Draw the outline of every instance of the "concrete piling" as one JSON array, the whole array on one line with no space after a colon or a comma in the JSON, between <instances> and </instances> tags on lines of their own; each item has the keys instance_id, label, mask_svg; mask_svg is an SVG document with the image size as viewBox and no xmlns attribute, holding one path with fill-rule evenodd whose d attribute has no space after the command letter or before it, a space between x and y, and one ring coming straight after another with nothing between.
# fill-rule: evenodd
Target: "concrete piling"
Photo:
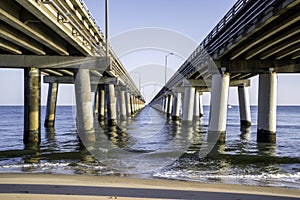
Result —
<instances>
[{"instance_id":1,"label":"concrete piling","mask_svg":"<svg viewBox=\"0 0 300 200\"><path fill-rule=\"evenodd\" d=\"M181 98L182 94L180 92L176 92L174 96L173 105L172 116L172 120L176 121L179 120L180 120L180 114Z\"/></svg>"},{"instance_id":2,"label":"concrete piling","mask_svg":"<svg viewBox=\"0 0 300 200\"><path fill-rule=\"evenodd\" d=\"M45 128L49 128L54 127L55 121L55 116L57 103L58 89L58 83L49 83L48 94L47 102L46 115L44 125Z\"/></svg>"},{"instance_id":3,"label":"concrete piling","mask_svg":"<svg viewBox=\"0 0 300 200\"><path fill-rule=\"evenodd\" d=\"M95 140L94 125L93 104L91 96L90 74L88 69L79 69L76 75L75 84L76 107L77 115L77 128L82 140L86 141L87 142L91 142Z\"/></svg>"},{"instance_id":4,"label":"concrete piling","mask_svg":"<svg viewBox=\"0 0 300 200\"><path fill-rule=\"evenodd\" d=\"M241 130L245 130L251 127L251 116L250 107L249 94L248 87L247 87L243 85L242 86L238 86L239 105L240 118L240 122Z\"/></svg>"},{"instance_id":5,"label":"concrete piling","mask_svg":"<svg viewBox=\"0 0 300 200\"><path fill-rule=\"evenodd\" d=\"M131 108L130 93L128 92L126 92L126 110L127 116L128 118L131 114Z\"/></svg>"},{"instance_id":6,"label":"concrete piling","mask_svg":"<svg viewBox=\"0 0 300 200\"><path fill-rule=\"evenodd\" d=\"M111 126L116 126L116 107L115 90L115 86L113 84L109 84L105 86L106 88L106 95L105 95L107 99L107 109L108 125Z\"/></svg>"},{"instance_id":7,"label":"concrete piling","mask_svg":"<svg viewBox=\"0 0 300 200\"><path fill-rule=\"evenodd\" d=\"M195 92L194 103L194 112L193 117L195 120L199 120L200 118L200 102L199 104L200 99L200 95L198 91Z\"/></svg>"},{"instance_id":8,"label":"concrete piling","mask_svg":"<svg viewBox=\"0 0 300 200\"><path fill-rule=\"evenodd\" d=\"M259 77L259 84L258 107L258 115L257 138L257 142L268 143L275 143L276 141L276 123L277 101L277 77L276 73L270 73L268 74L260 74Z\"/></svg>"},{"instance_id":9,"label":"concrete piling","mask_svg":"<svg viewBox=\"0 0 300 200\"><path fill-rule=\"evenodd\" d=\"M105 118L105 90L104 85L98 85L98 121L103 121Z\"/></svg>"},{"instance_id":10,"label":"concrete piling","mask_svg":"<svg viewBox=\"0 0 300 200\"><path fill-rule=\"evenodd\" d=\"M40 112L41 90L41 79L40 70L37 68L25 68L24 71L24 130L23 141L25 145L36 144L40 144L41 137L40 132Z\"/></svg>"},{"instance_id":11,"label":"concrete piling","mask_svg":"<svg viewBox=\"0 0 300 200\"><path fill-rule=\"evenodd\" d=\"M220 74L213 74L212 77L211 101L210 110L211 111L210 115L209 126L208 130L210 135L220 135L218 141L223 143L225 140L226 129L227 111L228 96L229 88L230 74L226 73L222 75ZM212 139L216 137L212 136Z\"/></svg>"},{"instance_id":12,"label":"concrete piling","mask_svg":"<svg viewBox=\"0 0 300 200\"><path fill-rule=\"evenodd\" d=\"M183 116L182 122L192 122L193 118L194 107L195 89L194 87L187 86L185 87L184 98Z\"/></svg>"},{"instance_id":13,"label":"concrete piling","mask_svg":"<svg viewBox=\"0 0 300 200\"><path fill-rule=\"evenodd\" d=\"M126 113L127 115L126 106L125 95L125 91L121 90L119 93L119 97L120 109L120 118L122 119L126 119Z\"/></svg>"}]
</instances>

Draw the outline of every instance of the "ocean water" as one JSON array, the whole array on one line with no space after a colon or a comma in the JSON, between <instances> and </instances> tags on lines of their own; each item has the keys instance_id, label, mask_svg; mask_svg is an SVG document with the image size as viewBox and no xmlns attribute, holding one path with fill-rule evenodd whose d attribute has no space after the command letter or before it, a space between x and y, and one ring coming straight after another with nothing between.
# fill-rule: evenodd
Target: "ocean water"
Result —
<instances>
[{"instance_id":1,"label":"ocean water","mask_svg":"<svg viewBox=\"0 0 300 200\"><path fill-rule=\"evenodd\" d=\"M82 141L75 126L75 112L73 106L58 106L57 109L55 129L49 130L41 127L41 144L36 147L24 147L23 142L23 106L0 106L0 173L42 173L65 174L80 174L100 176L121 176L170 179L202 182L270 186L300 189L300 107L294 106L278 106L277 119L277 144L257 144L256 139L257 107L251 107L252 126L250 130L240 131L238 107L234 106L228 110L226 140L225 144L209 145L214 148L208 148L207 135L209 107L204 107L205 118L188 125L170 121L161 113L151 108L147 107L127 121L118 121L119 126L114 128L107 127L105 123L97 124L96 134L97 142L93 143L93 149ZM42 114L41 119L43 123L46 108L42 106Z\"/></svg>"}]
</instances>

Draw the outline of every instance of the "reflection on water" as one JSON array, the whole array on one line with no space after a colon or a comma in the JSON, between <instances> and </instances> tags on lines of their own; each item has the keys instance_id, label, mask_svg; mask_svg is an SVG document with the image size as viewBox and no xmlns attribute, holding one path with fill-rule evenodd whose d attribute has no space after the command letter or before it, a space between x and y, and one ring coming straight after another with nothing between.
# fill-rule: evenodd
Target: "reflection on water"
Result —
<instances>
[{"instance_id":1,"label":"reflection on water","mask_svg":"<svg viewBox=\"0 0 300 200\"><path fill-rule=\"evenodd\" d=\"M84 145L85 141L78 137L74 122L73 116L64 114L72 111L70 107L58 107L56 123L56 128L43 130L42 135L42 141L40 146L22 146L22 126L13 129L12 119L8 119L9 125L13 130L7 129L5 118L0 115L0 132L2 136L0 140L0 172L60 173L67 174L114 175L163 178L207 182L215 182L269 186L288 187L300 189L300 149L299 144L300 136L292 133L298 133L297 128L292 122L285 126L279 122L277 144L256 144L256 124L253 124L252 128L247 130L240 130L238 120L238 109L233 107L228 114L226 142L213 145L208 140L208 122L207 118L193 122L193 124L186 124L168 119L161 113L151 108L147 107L130 119L124 120L118 120L118 127L108 127L105 122L98 123L94 135L94 141ZM5 113L13 112L17 114L12 117L22 116L22 108L6 107ZM290 110L292 115L299 115L300 111L295 113L295 108ZM208 107L205 107L205 116L208 116ZM251 117L255 121L255 114Z\"/></svg>"}]
</instances>

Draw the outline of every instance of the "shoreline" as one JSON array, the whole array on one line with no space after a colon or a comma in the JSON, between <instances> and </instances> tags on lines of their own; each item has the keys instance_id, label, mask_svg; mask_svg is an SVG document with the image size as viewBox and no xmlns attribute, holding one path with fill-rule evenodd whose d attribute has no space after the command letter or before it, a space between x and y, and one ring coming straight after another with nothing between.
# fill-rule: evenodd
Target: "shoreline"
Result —
<instances>
[{"instance_id":1,"label":"shoreline","mask_svg":"<svg viewBox=\"0 0 300 200\"><path fill-rule=\"evenodd\" d=\"M99 199L105 199L117 197L119 199L181 199L196 199L196 197L215 199L223 198L222 200L230 199L240 197L248 197L248 199L256 198L261 199L269 199L276 196L279 199L291 199L300 197L300 190L289 189L270 187L266 187L239 185L201 183L197 182L181 181L161 179L148 179L125 177L101 176L71 175L49 174L0 174L0 199L13 199L22 198L32 200L44 198L49 199L56 199L58 194L63 199L75 199L70 197L78 197L78 199L88 199L92 197L99 197Z\"/></svg>"}]
</instances>

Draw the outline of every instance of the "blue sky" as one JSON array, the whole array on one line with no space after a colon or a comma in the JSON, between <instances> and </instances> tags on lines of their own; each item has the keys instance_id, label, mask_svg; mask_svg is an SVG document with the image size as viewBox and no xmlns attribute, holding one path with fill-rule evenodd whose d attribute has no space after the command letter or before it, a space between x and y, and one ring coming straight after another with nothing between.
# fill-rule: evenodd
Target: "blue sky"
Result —
<instances>
[{"instance_id":1,"label":"blue sky","mask_svg":"<svg viewBox=\"0 0 300 200\"><path fill-rule=\"evenodd\" d=\"M200 43L232 6L237 1L233 0L137 0L109 0L109 35L112 40L129 31L133 31L137 29L154 28L171 31L175 33L180 34L196 44ZM164 65L164 57L169 49L145 49L123 55L118 55L123 64L132 75L134 80L138 84L138 75L135 71L151 67L163 69ZM0 105L23 105L23 74L22 70L8 70L0 69L0 92L6 95L1 95L0 101ZM290 88L294 88L295 82L299 82L299 75L280 75L278 79L278 105L295 104L300 104L299 94ZM104 4L105 0L85 0L86 4L93 15L104 32ZM58 104L73 104L73 86L62 86L59 91ZM184 62L184 58L177 53L173 56L168 57L168 78ZM150 82L156 82L151 80L142 73L142 77L143 92L147 98L154 94L154 87L157 92L160 86L149 86ZM251 104L257 104L257 78L254 78L250 90ZM233 104L237 104L237 99L236 88L232 88L230 91L229 103ZM43 85L42 90L42 104L46 103L47 85ZM118 49L119 44L112 42L112 47ZM208 104L209 95L206 95L204 103ZM190 48L191 53L195 48Z\"/></svg>"}]
</instances>

